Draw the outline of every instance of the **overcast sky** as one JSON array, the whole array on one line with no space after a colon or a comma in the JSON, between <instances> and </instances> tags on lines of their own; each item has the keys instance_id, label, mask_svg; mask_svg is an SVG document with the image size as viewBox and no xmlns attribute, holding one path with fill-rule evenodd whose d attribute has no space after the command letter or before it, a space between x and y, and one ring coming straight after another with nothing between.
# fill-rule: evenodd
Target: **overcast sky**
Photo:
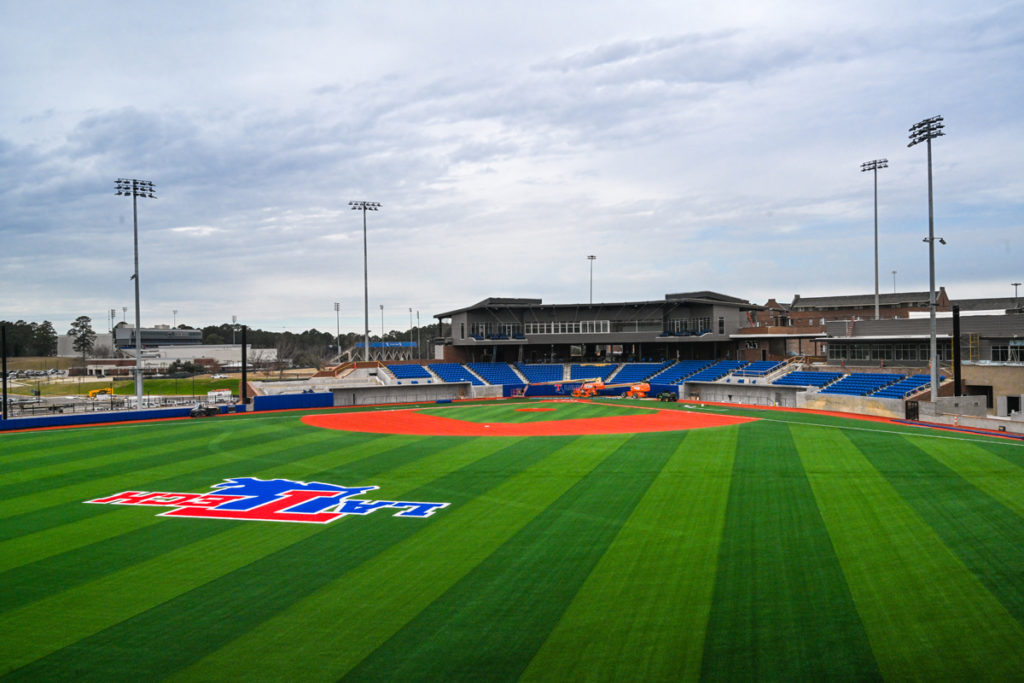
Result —
<instances>
[{"instance_id":1,"label":"overcast sky","mask_svg":"<svg viewBox=\"0 0 1024 683\"><path fill-rule=\"evenodd\" d=\"M594 302L661 299L667 293L709 289L753 301L874 292L873 181L861 163L887 157L890 166L878 173L881 291L914 291L928 290L927 145L907 146L910 125L942 114L947 135L933 142L935 234L949 243L936 248L937 281L954 298L1013 296L1012 282L1024 281L1024 8L1022 2L777 2L753 1L507 2L61 2L0 0L0 319L51 320L60 334L81 314L105 331L110 308L134 320L132 200L113 195L118 176L154 181L158 198L138 200L142 325L238 322L269 330L336 330L334 302L341 302L341 332L363 329L363 216L347 206L350 199L381 202L381 211L368 214L370 330L395 329L408 329L410 308L427 324L434 315L491 297L535 297L550 303L588 302L592 262Z\"/></svg>"}]
</instances>

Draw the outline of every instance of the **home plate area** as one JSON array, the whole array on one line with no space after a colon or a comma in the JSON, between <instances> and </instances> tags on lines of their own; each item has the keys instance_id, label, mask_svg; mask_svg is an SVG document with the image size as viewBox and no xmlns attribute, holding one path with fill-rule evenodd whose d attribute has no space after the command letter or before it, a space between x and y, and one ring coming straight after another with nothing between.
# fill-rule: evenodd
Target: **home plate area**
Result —
<instances>
[{"instance_id":1,"label":"home plate area","mask_svg":"<svg viewBox=\"0 0 1024 683\"><path fill-rule=\"evenodd\" d=\"M474 406L446 408L442 410L415 408L370 412L353 412L310 415L301 419L310 426L354 432L432 436L496 436L511 437L534 436L560 436L660 432L735 425L757 420L752 418L690 412L685 410L614 406L619 414L559 418L560 406L586 404L593 405L595 413L602 412L603 404L575 401L551 401L542 406L508 406L508 413L522 419L523 412L538 413L536 420L507 422L493 419L483 422L459 419Z\"/></svg>"}]
</instances>

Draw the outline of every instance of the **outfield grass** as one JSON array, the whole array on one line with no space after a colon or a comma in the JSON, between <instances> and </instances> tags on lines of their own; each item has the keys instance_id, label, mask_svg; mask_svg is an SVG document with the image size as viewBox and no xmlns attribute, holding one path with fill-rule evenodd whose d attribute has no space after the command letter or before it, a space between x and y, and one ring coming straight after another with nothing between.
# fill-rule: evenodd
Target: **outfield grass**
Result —
<instances>
[{"instance_id":1,"label":"outfield grass","mask_svg":"<svg viewBox=\"0 0 1024 683\"><path fill-rule=\"evenodd\" d=\"M1024 670L1024 443L803 413L712 409L763 418L743 425L658 433L568 437L429 437L341 432L310 427L295 412L0 435L0 674L14 680L477 680L1013 680ZM204 493L232 476L380 486L363 498L451 503L427 519L406 519L381 511L323 525L160 517L167 507L82 504L124 490ZM621 400L609 405L506 402L423 408L458 420L493 423L621 415L640 408ZM692 410L689 406L643 402L644 409Z\"/></svg>"}]
</instances>

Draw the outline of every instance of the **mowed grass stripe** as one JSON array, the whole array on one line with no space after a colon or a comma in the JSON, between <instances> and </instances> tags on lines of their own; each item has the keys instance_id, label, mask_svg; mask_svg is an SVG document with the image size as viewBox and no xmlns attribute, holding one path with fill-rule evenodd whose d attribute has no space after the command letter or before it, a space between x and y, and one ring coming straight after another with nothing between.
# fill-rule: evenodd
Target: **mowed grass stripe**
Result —
<instances>
[{"instance_id":1,"label":"mowed grass stripe","mask_svg":"<svg viewBox=\"0 0 1024 683\"><path fill-rule=\"evenodd\" d=\"M523 675L523 680L696 680L700 675L705 632L715 583L717 561L739 429L728 427L684 432L673 454L656 478Z\"/></svg>"},{"instance_id":2,"label":"mowed grass stripe","mask_svg":"<svg viewBox=\"0 0 1024 683\"><path fill-rule=\"evenodd\" d=\"M864 630L787 424L759 422L740 426L718 566L714 596L707 627L702 676L712 680L866 680L880 677Z\"/></svg>"},{"instance_id":3,"label":"mowed grass stripe","mask_svg":"<svg viewBox=\"0 0 1024 683\"><path fill-rule=\"evenodd\" d=\"M345 680L509 680L519 676L551 631L600 557L672 454L677 436L663 433L632 436L496 550L346 675Z\"/></svg>"},{"instance_id":4,"label":"mowed grass stripe","mask_svg":"<svg viewBox=\"0 0 1024 683\"><path fill-rule=\"evenodd\" d=\"M80 482L98 479L116 474L146 468L166 462L168 458L186 459L190 453L205 452L210 439L209 433L174 441L175 453L167 453L167 434L147 441L135 441L127 442L123 439L100 450L91 447L88 442L64 447L56 454L60 458L42 465L3 475L0 491L0 500L30 494L43 488L55 488Z\"/></svg>"},{"instance_id":5,"label":"mowed grass stripe","mask_svg":"<svg viewBox=\"0 0 1024 683\"><path fill-rule=\"evenodd\" d=\"M182 451L175 444L173 438L165 437L151 447L152 452L146 454L144 465L138 468L130 466L136 451L132 430L125 430L123 448L125 462L121 468L113 468L104 476L79 479L62 486L48 486L46 489L0 500L0 518L5 518L43 508L73 501L85 500L133 488L152 480L165 479L189 471L193 472L217 465L226 458L239 459L238 450L246 453L246 458L256 457L261 453L287 452L293 445L299 446L305 440L325 440L325 436L311 430L305 431L260 428L259 423L254 423L254 429L232 432L234 437L228 445L216 446L207 440L204 447L193 452ZM74 450L67 453L69 461L74 460ZM144 425L135 428L144 430ZM227 440L226 435L220 439Z\"/></svg>"},{"instance_id":6,"label":"mowed grass stripe","mask_svg":"<svg viewBox=\"0 0 1024 683\"><path fill-rule=\"evenodd\" d=\"M1014 680L1024 671L1024 633L1020 625L955 555L843 431L794 426L794 438L847 581L882 674L890 680ZM921 477L910 467L905 476L916 479Z\"/></svg>"},{"instance_id":7,"label":"mowed grass stripe","mask_svg":"<svg viewBox=\"0 0 1024 683\"><path fill-rule=\"evenodd\" d=\"M67 453L74 453L82 459L98 455L121 452L125 446L124 429L133 430L139 440L152 438L156 442L166 438L167 430L175 428L166 424L152 424L146 433L139 432L136 425L123 425L100 428L71 428L22 434L0 434L0 452L4 453L0 460L0 476L5 481L13 481L12 476L26 470L67 463Z\"/></svg>"},{"instance_id":8,"label":"mowed grass stripe","mask_svg":"<svg viewBox=\"0 0 1024 683\"><path fill-rule=\"evenodd\" d=\"M0 567L4 572L23 565L28 572L51 572L49 565L40 563L48 557L61 564L84 562L89 566L88 558L98 550L91 545L164 522L157 515L165 509L157 507L139 506L125 507L81 504L94 512L95 516L0 543ZM380 437L359 434L345 440L331 434L336 446L324 452L326 443L311 444L314 455L261 470L245 469L241 474L267 479L278 477L338 479L342 484L407 464L431 452L413 446L422 440L417 437ZM205 479L202 486L192 487L177 480L156 482L157 486L138 487L142 490L202 492L227 477L240 475L238 458L232 458L230 464L217 476ZM150 532L162 538L169 550L176 541L164 528ZM308 451L292 448L287 456L298 458ZM69 575L64 577L64 589L75 584ZM80 568L73 576L93 579ZM208 527L211 534L226 530L221 526ZM5 574L0 574L0 582L16 579ZM441 450L446 444L438 440L433 447ZM108 571L118 568L116 564L110 564ZM299 431L307 428L296 423ZM121 540L118 544L133 541ZM258 464L268 464L257 459Z\"/></svg>"},{"instance_id":9,"label":"mowed grass stripe","mask_svg":"<svg viewBox=\"0 0 1024 683\"><path fill-rule=\"evenodd\" d=\"M339 569L349 569L319 590L175 676L176 681L214 679L228 667L243 677L285 680L293 674L296 660L330 680L344 674L388 639L564 493L627 438L562 438L525 439L512 447L418 490L415 494L427 499L456 500L452 507L436 515L424 529L397 542L376 555L360 557L358 565L347 562Z\"/></svg>"},{"instance_id":10,"label":"mowed grass stripe","mask_svg":"<svg viewBox=\"0 0 1024 683\"><path fill-rule=\"evenodd\" d=\"M954 456L946 443L927 440L909 440L899 449L882 449L879 439L869 434L852 434L851 440L902 497L988 589L1019 622L1024 623L1024 521L1019 514L982 490L931 454L937 453L956 468L968 468L971 456L961 451ZM1019 502L1021 498L1020 486L1024 481L1024 474L1019 469L1009 481L1017 484L1017 495L1012 498ZM912 463L916 476L906 477L907 462Z\"/></svg>"},{"instance_id":11,"label":"mowed grass stripe","mask_svg":"<svg viewBox=\"0 0 1024 683\"><path fill-rule=\"evenodd\" d=\"M974 443L936 442L932 440L909 439L909 443L915 444L935 459L968 481L975 487L998 501L1019 516L1024 518L1024 466L1012 462L982 445Z\"/></svg>"},{"instance_id":12,"label":"mowed grass stripe","mask_svg":"<svg viewBox=\"0 0 1024 683\"><path fill-rule=\"evenodd\" d=\"M314 453L320 458L322 453L332 453L330 435L323 432L301 435L301 431L313 431L297 422L289 427L278 426L276 439L258 438L253 442L236 442L236 446L244 455L231 448L214 447L215 456L207 456L197 463L191 460L183 460L175 467L162 468L154 472L136 472L127 477L131 486L126 486L122 477L121 488L96 489L81 497L74 497L69 501L50 506L36 505L33 510L7 518L0 528L0 538L13 539L43 532L80 521L109 514L112 508L100 505L81 504L82 501L107 496L127 490L186 492L203 492L227 478L241 476L255 476L256 468L264 468L277 463L298 462ZM369 434L356 437L352 445L362 443L368 454L389 448L400 448L404 442L396 437L384 437ZM381 439L394 439L386 444L370 445ZM168 462L175 462L173 457L167 457ZM39 495L48 495L45 490Z\"/></svg>"},{"instance_id":13,"label":"mowed grass stripe","mask_svg":"<svg viewBox=\"0 0 1024 683\"><path fill-rule=\"evenodd\" d=\"M226 531L229 527L219 523L176 525L174 533L168 533L168 526L154 527L164 520L157 516L165 508L155 507L111 507L99 507L108 514L56 528L49 533L34 534L0 545L0 557L6 565L18 563L16 567L5 566L0 578L0 585L10 588L0 600L0 611L30 602L52 592L52 583L45 578L54 576L64 590L120 569L129 564L141 562L212 535ZM380 438L331 452L329 470L337 475L356 477L354 472L343 472L346 465L362 472L379 472L395 465L395 451L401 452L401 462L406 463L422 454L404 444L386 450ZM324 460L325 455L319 454L302 461L287 464L287 468L307 471L313 462ZM282 473L277 468L252 474L262 478L272 478Z\"/></svg>"},{"instance_id":14,"label":"mowed grass stripe","mask_svg":"<svg viewBox=\"0 0 1024 683\"><path fill-rule=\"evenodd\" d=\"M295 543L276 548L252 561L167 599L160 604L76 642L16 672L24 680L48 679L78 666L89 674L84 680L116 680L128 677L163 677L270 618L364 560L429 526L432 520L398 519L384 513L363 517L350 517L326 526L314 525L313 533L302 535ZM467 478L479 488L495 480L473 476L474 464L494 457L510 468L523 458L521 452L509 453L509 440L483 440L479 442L463 439L459 447L440 449L433 453L434 467L422 472L426 481L439 477ZM247 527L303 526L250 522ZM423 490L401 491L419 499ZM480 465L485 472L494 469L494 463ZM198 555L191 562L200 564L205 559ZM466 496L475 495L471 485ZM304 630L293 637L306 637Z\"/></svg>"}]
</instances>

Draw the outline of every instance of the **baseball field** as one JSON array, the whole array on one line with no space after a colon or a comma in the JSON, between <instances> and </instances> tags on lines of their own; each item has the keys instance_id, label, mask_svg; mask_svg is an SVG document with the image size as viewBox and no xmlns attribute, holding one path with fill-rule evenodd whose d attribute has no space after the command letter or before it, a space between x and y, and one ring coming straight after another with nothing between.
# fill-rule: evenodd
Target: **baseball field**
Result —
<instances>
[{"instance_id":1,"label":"baseball field","mask_svg":"<svg viewBox=\"0 0 1024 683\"><path fill-rule=\"evenodd\" d=\"M345 411L295 411L0 434L0 674L5 680L352 681L549 680L1020 680L1024 671L1024 441L816 414L643 401L532 401L526 400Z\"/></svg>"}]
</instances>

